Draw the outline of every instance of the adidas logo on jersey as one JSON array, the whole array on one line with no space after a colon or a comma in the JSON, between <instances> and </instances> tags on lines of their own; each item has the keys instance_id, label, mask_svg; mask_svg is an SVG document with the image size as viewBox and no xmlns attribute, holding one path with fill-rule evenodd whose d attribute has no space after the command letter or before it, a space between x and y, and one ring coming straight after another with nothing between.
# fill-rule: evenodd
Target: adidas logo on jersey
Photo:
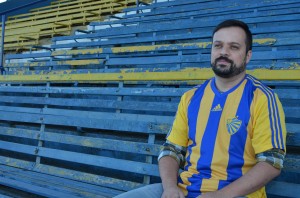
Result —
<instances>
[{"instance_id":1,"label":"adidas logo on jersey","mask_svg":"<svg viewBox=\"0 0 300 198\"><path fill-rule=\"evenodd\" d=\"M211 111L222 111L222 109L219 103L218 105L214 107Z\"/></svg>"}]
</instances>

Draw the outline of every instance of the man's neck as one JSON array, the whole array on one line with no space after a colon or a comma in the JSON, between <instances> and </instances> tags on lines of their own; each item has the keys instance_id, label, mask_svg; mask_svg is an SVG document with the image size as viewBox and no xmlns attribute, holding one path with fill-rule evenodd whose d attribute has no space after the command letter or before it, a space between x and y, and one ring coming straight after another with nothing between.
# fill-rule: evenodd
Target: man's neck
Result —
<instances>
[{"instance_id":1,"label":"man's neck","mask_svg":"<svg viewBox=\"0 0 300 198\"><path fill-rule=\"evenodd\" d=\"M243 80L246 74L247 73L243 72L242 73L236 76L229 78L224 78L217 76L215 76L215 82L217 89L221 92L225 92L229 90L235 86Z\"/></svg>"}]
</instances>

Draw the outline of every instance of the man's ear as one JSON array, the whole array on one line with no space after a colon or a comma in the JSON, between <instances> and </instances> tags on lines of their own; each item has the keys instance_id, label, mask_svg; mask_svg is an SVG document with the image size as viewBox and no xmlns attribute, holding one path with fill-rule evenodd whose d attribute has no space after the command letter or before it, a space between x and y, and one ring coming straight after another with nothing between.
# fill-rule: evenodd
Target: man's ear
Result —
<instances>
[{"instance_id":1,"label":"man's ear","mask_svg":"<svg viewBox=\"0 0 300 198\"><path fill-rule=\"evenodd\" d=\"M247 65L250 60L252 56L252 50L248 50L247 54L246 55L246 63Z\"/></svg>"}]
</instances>

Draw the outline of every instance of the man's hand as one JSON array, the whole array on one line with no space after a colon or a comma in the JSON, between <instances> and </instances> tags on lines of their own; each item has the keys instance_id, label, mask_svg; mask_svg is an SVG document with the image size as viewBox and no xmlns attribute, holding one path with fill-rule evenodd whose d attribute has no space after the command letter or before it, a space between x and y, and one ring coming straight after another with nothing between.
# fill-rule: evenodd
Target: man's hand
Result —
<instances>
[{"instance_id":1,"label":"man's hand","mask_svg":"<svg viewBox=\"0 0 300 198\"><path fill-rule=\"evenodd\" d=\"M164 191L161 198L185 198L185 197L182 191L176 186L177 187L172 187L165 189L164 190Z\"/></svg>"}]
</instances>

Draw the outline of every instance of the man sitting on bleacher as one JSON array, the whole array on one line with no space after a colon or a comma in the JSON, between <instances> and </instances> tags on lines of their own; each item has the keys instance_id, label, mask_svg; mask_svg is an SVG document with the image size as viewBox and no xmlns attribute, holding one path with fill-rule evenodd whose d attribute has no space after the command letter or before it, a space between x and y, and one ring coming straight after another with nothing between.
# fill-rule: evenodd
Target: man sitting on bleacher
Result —
<instances>
[{"instance_id":1,"label":"man sitting on bleacher","mask_svg":"<svg viewBox=\"0 0 300 198\"><path fill-rule=\"evenodd\" d=\"M211 63L215 76L201 85L185 93L181 99L173 126L168 135L164 147L159 156L159 166L162 183L147 186L124 194L119 197L141 198L152 197L174 198L178 197L227 198L246 196L247 197L266 197L264 186L275 177L279 175L282 167L286 148L285 144L286 132L283 109L275 93L252 76L246 74L246 66L252 55L252 35L247 25L241 21L233 20L228 20L219 24L214 30L211 57ZM184 169L178 177L179 166Z\"/></svg>"}]
</instances>

